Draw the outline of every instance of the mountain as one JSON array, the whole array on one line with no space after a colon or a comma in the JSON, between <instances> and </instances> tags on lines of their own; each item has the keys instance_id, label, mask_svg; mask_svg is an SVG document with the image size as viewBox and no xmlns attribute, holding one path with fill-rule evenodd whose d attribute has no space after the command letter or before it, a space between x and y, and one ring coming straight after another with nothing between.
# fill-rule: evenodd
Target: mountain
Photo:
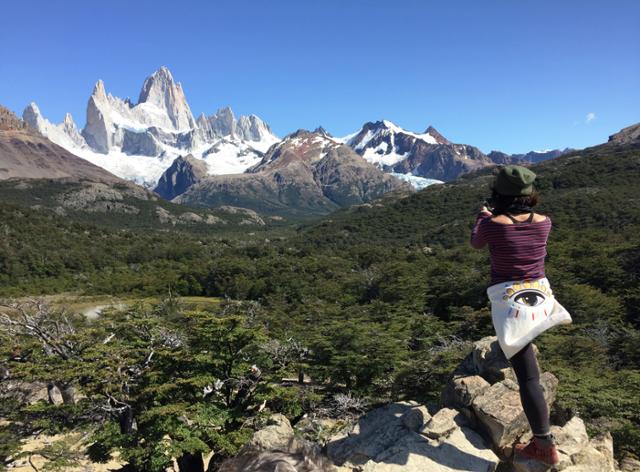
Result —
<instances>
[{"instance_id":1,"label":"mountain","mask_svg":"<svg viewBox=\"0 0 640 472\"><path fill-rule=\"evenodd\" d=\"M410 183L416 188L420 189L435 183L454 180L463 174L494 165L519 164L531 164L554 158L572 151L572 149L539 151L533 151L526 154L515 154L511 155L498 151L493 151L486 155L476 147L469 145L452 143L430 125L423 133L415 133L404 129L387 120L365 123L360 131L337 140L346 143L367 160L384 170Z\"/></svg>"},{"instance_id":2,"label":"mountain","mask_svg":"<svg viewBox=\"0 0 640 472\"><path fill-rule=\"evenodd\" d=\"M498 151L492 151L487 155L494 163L499 165L520 164L535 164L549 159L553 159L573 151L575 150L571 148L566 148L562 150L558 149L539 151L532 151L525 154L508 154Z\"/></svg>"},{"instance_id":3,"label":"mountain","mask_svg":"<svg viewBox=\"0 0 640 472\"><path fill-rule=\"evenodd\" d=\"M453 144L431 126L423 133L419 134L404 129L387 120L375 122L367 122L360 131L343 139L352 149L369 161L385 171L394 173L443 181L453 180L463 173L495 164L476 147L462 144Z\"/></svg>"},{"instance_id":4,"label":"mountain","mask_svg":"<svg viewBox=\"0 0 640 472\"><path fill-rule=\"evenodd\" d=\"M170 200L183 193L191 186L203 179L207 174L207 167L205 162L195 158L191 155L178 157L162 175L154 191L164 198Z\"/></svg>"},{"instance_id":5,"label":"mountain","mask_svg":"<svg viewBox=\"0 0 640 472\"><path fill-rule=\"evenodd\" d=\"M231 109L227 107L208 117L202 114L195 120L181 84L175 81L170 71L164 66L143 81L137 104L108 94L102 79L97 82L88 101L85 126L80 133L69 113L62 124L53 124L44 118L34 102L23 111L23 119L44 136L73 153L122 177L149 186L155 186L160 176L179 155L191 154L196 158L205 158L209 174L241 172L258 162L269 147L279 141L267 124L255 115L235 117Z\"/></svg>"},{"instance_id":6,"label":"mountain","mask_svg":"<svg viewBox=\"0 0 640 472\"><path fill-rule=\"evenodd\" d=\"M640 144L640 123L638 123L625 128L609 137L609 143L618 144Z\"/></svg>"},{"instance_id":7,"label":"mountain","mask_svg":"<svg viewBox=\"0 0 640 472\"><path fill-rule=\"evenodd\" d=\"M9 110L0 105L0 180L12 178L24 178L33 179L38 178L55 179L88 180L96 182L114 183L121 182L119 178L103 169L90 163L83 159L72 154L62 147L54 143L29 126L26 122L19 119ZM56 126L55 132L60 131Z\"/></svg>"},{"instance_id":8,"label":"mountain","mask_svg":"<svg viewBox=\"0 0 640 472\"><path fill-rule=\"evenodd\" d=\"M394 190L411 190L408 185L385 173L363 159L349 148L320 133L299 130L270 148L259 163L241 174L213 176L209 174L172 201L196 206L217 207L224 205L233 205L248 208L265 213L324 214L341 207L368 202ZM166 174L163 179L170 181L172 176Z\"/></svg>"}]
</instances>

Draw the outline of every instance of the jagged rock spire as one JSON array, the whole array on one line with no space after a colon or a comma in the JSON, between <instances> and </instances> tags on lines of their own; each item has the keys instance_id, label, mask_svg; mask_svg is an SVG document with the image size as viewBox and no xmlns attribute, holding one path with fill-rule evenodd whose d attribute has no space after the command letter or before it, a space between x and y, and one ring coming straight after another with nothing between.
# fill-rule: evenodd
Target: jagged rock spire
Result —
<instances>
[{"instance_id":1,"label":"jagged rock spire","mask_svg":"<svg viewBox=\"0 0 640 472\"><path fill-rule=\"evenodd\" d=\"M153 104L161 110L166 112L175 130L184 130L196 127L195 121L185 97L181 84L175 82L171 73L166 66L163 66L146 79L144 83L139 97L138 104L147 103Z\"/></svg>"}]
</instances>

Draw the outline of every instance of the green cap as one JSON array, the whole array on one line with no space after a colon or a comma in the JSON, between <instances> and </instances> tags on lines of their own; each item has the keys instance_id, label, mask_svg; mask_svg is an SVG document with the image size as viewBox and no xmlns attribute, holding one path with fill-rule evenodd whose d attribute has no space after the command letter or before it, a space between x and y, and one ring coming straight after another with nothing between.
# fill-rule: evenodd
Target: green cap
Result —
<instances>
[{"instance_id":1,"label":"green cap","mask_svg":"<svg viewBox=\"0 0 640 472\"><path fill-rule=\"evenodd\" d=\"M530 195L533 191L533 183L536 177L535 173L525 167L514 165L509 165L499 169L492 188L499 194L507 196L523 196Z\"/></svg>"}]
</instances>

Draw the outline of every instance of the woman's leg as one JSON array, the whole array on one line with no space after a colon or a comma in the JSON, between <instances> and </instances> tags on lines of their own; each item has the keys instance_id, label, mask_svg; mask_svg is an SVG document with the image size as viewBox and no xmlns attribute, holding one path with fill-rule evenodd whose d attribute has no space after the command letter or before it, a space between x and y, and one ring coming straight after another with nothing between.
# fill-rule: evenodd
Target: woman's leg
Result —
<instances>
[{"instance_id":1,"label":"woman's leg","mask_svg":"<svg viewBox=\"0 0 640 472\"><path fill-rule=\"evenodd\" d=\"M518 381L520 389L520 395L523 408L530 425L533 435L540 437L547 437L550 433L550 425L548 408L540 381L540 375L533 346L530 342L523 349L513 356L510 360Z\"/></svg>"}]
</instances>

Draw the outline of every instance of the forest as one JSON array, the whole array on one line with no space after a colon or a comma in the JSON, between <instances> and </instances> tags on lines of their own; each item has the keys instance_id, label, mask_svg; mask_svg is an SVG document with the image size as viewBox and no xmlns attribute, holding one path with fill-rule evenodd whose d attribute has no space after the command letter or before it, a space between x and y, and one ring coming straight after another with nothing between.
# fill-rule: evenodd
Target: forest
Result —
<instances>
[{"instance_id":1,"label":"forest","mask_svg":"<svg viewBox=\"0 0 640 472\"><path fill-rule=\"evenodd\" d=\"M376 202L338 211L321 220L251 229L228 228L227 232L167 228L150 221L146 226L126 227L110 222L62 216L4 200L0 204L0 293L5 314L0 320L0 365L18 379L43 381L63 392L63 404L38 403L24 406L3 399L0 410L0 463L18 449L21 438L35 432L87 431L87 451L94 461L103 461L116 451L136 471L162 471L175 456L183 470L203 470L201 452L222 459L233 455L270 412L282 412L294 422L306 413L339 416L346 409L364 409L393 400L410 399L438 406L442 389L453 369L468 354L472 342L493 333L486 291L489 280L488 252L471 250L468 239L477 211L489 193L491 170L464 176L456 182L433 186L412 195L390 195ZM573 325L554 329L536 340L544 367L561 380L553 415L559 418L574 412L587 421L591 432L608 430L613 434L617 457L640 456L640 204L639 198L640 148L636 145L601 145L535 165L541 201L538 212L549 215L553 224L545 267L557 298L572 313ZM159 303L142 302L107 312L94 321L38 300L37 296L66 292L88 295L157 296ZM189 296L219 297L216 308L196 309L180 299ZM49 452L52 471L75 459L63 449Z\"/></svg>"}]
</instances>

